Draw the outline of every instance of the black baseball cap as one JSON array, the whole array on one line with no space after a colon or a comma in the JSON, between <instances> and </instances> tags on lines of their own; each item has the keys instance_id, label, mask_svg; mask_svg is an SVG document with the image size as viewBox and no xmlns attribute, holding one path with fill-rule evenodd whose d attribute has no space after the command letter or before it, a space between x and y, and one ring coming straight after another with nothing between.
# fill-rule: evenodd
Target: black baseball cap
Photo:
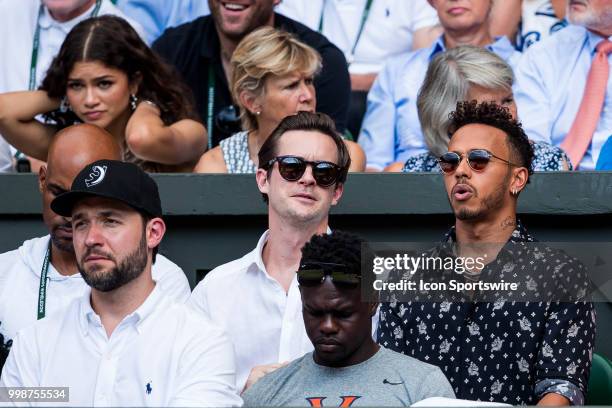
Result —
<instances>
[{"instance_id":1,"label":"black baseball cap","mask_svg":"<svg viewBox=\"0 0 612 408\"><path fill-rule=\"evenodd\" d=\"M86 197L95 196L118 200L138 210L146 213L154 217L160 217L162 213L161 202L156 182L145 172L136 165L132 163L110 160L99 160L88 165L77 175L71 186L71 190L56 197L51 203L52 210L59 215L70 217L74 206L80 200Z\"/></svg>"}]
</instances>

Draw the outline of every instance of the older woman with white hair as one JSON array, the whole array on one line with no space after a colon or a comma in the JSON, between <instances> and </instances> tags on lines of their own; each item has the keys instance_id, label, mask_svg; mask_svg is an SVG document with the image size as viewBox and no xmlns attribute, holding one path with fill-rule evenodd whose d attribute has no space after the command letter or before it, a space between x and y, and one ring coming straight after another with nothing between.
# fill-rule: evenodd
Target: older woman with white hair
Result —
<instances>
[{"instance_id":1,"label":"older woman with white hair","mask_svg":"<svg viewBox=\"0 0 612 408\"><path fill-rule=\"evenodd\" d=\"M317 51L295 38L292 34L269 27L263 27L247 35L240 43L231 57L231 84L232 96L239 107L243 131L237 133L221 141L219 145L204 154L196 166L195 172L204 173L255 173L258 166L257 161L259 149L268 137L284 118L302 111L316 112L316 96L313 80L321 67L321 58ZM348 171L363 171L365 167L365 156L362 149L355 142L345 141L351 158L351 166Z\"/></svg>"},{"instance_id":2,"label":"older woman with white hair","mask_svg":"<svg viewBox=\"0 0 612 408\"><path fill-rule=\"evenodd\" d=\"M429 151L409 158L405 163L392 163L384 171L423 172L439 172L437 158L447 151L449 139L448 131L449 113L454 110L458 101L471 100L494 102L507 108L515 119L517 116L517 110L512 91L514 77L512 69L505 61L495 54L485 49L471 46L461 46L436 55L431 61L417 99L418 114L423 134ZM562 150L547 143L533 142L535 155L533 166L533 171L559 171L571 169L569 160Z\"/></svg>"}]
</instances>

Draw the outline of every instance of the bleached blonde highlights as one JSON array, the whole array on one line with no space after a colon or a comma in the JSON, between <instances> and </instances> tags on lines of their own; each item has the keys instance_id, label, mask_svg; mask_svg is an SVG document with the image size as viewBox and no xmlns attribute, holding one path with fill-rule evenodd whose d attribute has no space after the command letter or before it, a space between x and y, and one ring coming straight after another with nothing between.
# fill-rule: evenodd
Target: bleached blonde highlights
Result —
<instances>
[{"instance_id":1,"label":"bleached blonde highlights","mask_svg":"<svg viewBox=\"0 0 612 408\"><path fill-rule=\"evenodd\" d=\"M262 27L252 32L243 39L236 48L231 59L232 73L230 86L235 103L240 107L243 130L252 130L257 129L256 115L245 108L240 100L240 94L245 91L249 92L255 97L263 95L265 91L265 80L271 76L286 76L297 72L309 76L316 75L322 67L320 55L316 50L300 41L296 37L289 33L269 27Z\"/></svg>"}]
</instances>

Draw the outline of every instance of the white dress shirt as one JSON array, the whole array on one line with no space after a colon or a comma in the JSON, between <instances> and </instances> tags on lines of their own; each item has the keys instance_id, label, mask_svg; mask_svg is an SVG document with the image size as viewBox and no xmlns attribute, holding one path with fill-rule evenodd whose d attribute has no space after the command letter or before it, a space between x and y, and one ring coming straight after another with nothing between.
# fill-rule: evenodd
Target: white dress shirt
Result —
<instances>
[{"instance_id":1,"label":"white dress shirt","mask_svg":"<svg viewBox=\"0 0 612 408\"><path fill-rule=\"evenodd\" d=\"M436 25L438 21L437 12L424 0L374 0L361 36L356 46L354 56L351 52L356 41L367 0L284 0L277 6L276 11L304 24L314 30L318 30L321 17L323 15L322 34L343 51L350 65L348 70L353 74L376 73L380 71L387 57L410 51L414 32L422 28Z\"/></svg>"},{"instance_id":2,"label":"white dress shirt","mask_svg":"<svg viewBox=\"0 0 612 408\"><path fill-rule=\"evenodd\" d=\"M157 286L137 310L124 318L108 337L99 317L91 307L89 291L82 297L73 301L65 311L54 314L19 332L0 378L0 385L7 387L69 387L69 404L75 406L240 406L242 402L235 389L234 362L231 345L221 330L185 305L172 302Z\"/></svg>"},{"instance_id":3,"label":"white dress shirt","mask_svg":"<svg viewBox=\"0 0 612 408\"><path fill-rule=\"evenodd\" d=\"M236 353L236 387L241 391L253 366L293 360L314 349L306 334L303 321L301 299L296 276L292 281L287 294L279 283L267 273L262 257L262 252L268 236L267 230L261 237L255 249L241 258L215 268L196 286L188 302L194 308L201 311L212 321L223 328L232 342Z\"/></svg>"},{"instance_id":4,"label":"white dress shirt","mask_svg":"<svg viewBox=\"0 0 612 408\"><path fill-rule=\"evenodd\" d=\"M523 55L515 71L517 88L515 94L518 110L525 132L530 139L560 146L569 131L576 116L582 100L587 78L595 52L596 45L605 39L577 25L570 25L547 39L531 46ZM612 74L608 79L604 103L598 124L589 147L580 164L580 170L593 170L603 145L612 134ZM612 53L607 59L612 64Z\"/></svg>"},{"instance_id":5,"label":"white dress shirt","mask_svg":"<svg viewBox=\"0 0 612 408\"><path fill-rule=\"evenodd\" d=\"M41 270L50 238L50 235L25 241L21 247L15 250L0 254L0 337L6 343L16 335L17 331L34 323L37 319L38 301ZM50 262L49 266L46 302L46 312L47 316L67 307L73 300L82 296L89 290L80 273L68 276L61 275ZM186 277L182 269L159 253L152 268L152 275L166 295L180 303L184 303L190 295L190 288Z\"/></svg>"}]
</instances>

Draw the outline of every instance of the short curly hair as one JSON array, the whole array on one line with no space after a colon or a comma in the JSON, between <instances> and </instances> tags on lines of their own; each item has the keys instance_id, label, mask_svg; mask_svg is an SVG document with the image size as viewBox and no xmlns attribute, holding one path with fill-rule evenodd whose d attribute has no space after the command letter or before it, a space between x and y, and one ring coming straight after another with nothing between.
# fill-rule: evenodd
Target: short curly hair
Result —
<instances>
[{"instance_id":1,"label":"short curly hair","mask_svg":"<svg viewBox=\"0 0 612 408\"><path fill-rule=\"evenodd\" d=\"M471 124L482 124L494 127L506 133L507 137L507 141L513 162L517 163L528 169L529 175L533 174L532 165L534 158L534 151L532 145L519 122L513 118L508 109L492 102L485 102L479 103L475 100L470 101L462 101L457 103L456 110L449 114L450 125L449 126L449 135L450 139L461 127Z\"/></svg>"},{"instance_id":2,"label":"short curly hair","mask_svg":"<svg viewBox=\"0 0 612 408\"><path fill-rule=\"evenodd\" d=\"M345 265L349 272L361 275L361 281L362 293L372 295L372 280L373 276L370 269L362 267L365 265L372 265L375 255L373 251L365 239L355 234L340 230L336 230L329 234L314 235L309 242L306 243L302 249L302 255L300 264L315 262L335 263Z\"/></svg>"}]
</instances>

